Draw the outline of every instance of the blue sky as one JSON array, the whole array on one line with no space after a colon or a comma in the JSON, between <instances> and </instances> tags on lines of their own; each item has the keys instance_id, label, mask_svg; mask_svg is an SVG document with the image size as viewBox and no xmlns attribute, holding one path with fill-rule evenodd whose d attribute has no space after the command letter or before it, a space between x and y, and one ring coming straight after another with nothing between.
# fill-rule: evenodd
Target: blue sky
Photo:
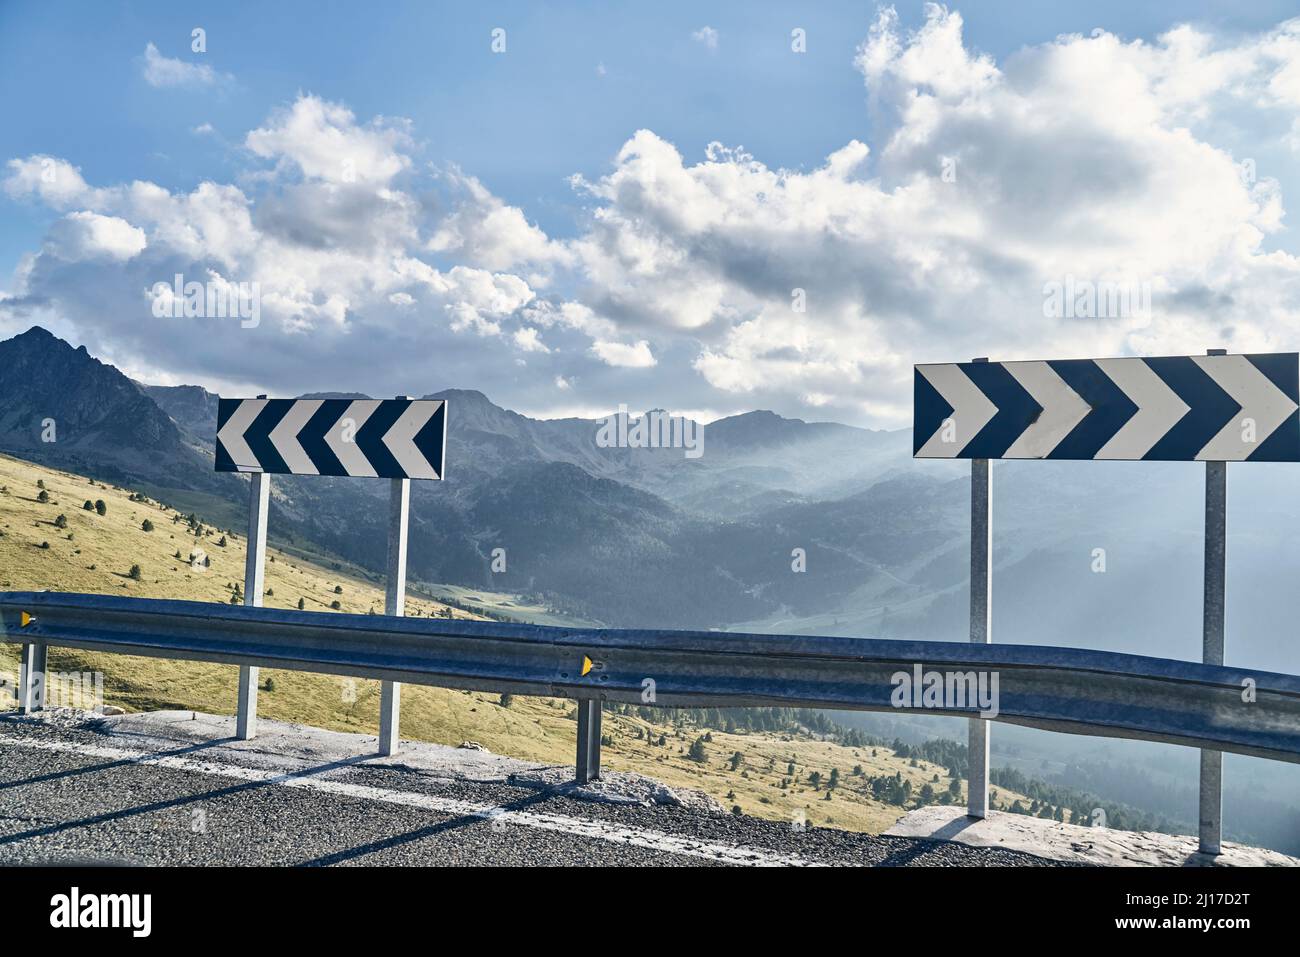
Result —
<instances>
[{"instance_id":1,"label":"blue sky","mask_svg":"<svg viewBox=\"0 0 1300 957\"><path fill-rule=\"evenodd\" d=\"M260 235L273 236L265 218L308 196L292 192L314 178L289 148L252 155L247 137L308 96L349 110L358 129L402 119L404 172L379 188L399 189L418 209L405 251L445 273L456 266L521 277L536 302L577 303L596 317L579 321L501 311L453 331L427 330L427 346L485 366L477 380L428 384L474 386L532 412L588 411L625 401L718 413L764 404L797 415L896 425L907 399L891 399L916 353L918 339L945 329L951 359L1026 343L1016 326L983 338L946 329L962 281L991 290L968 304L977 310L1019 309L1039 295L1041 275L1109 275L1137 263L1142 278L1164 289L1171 327L1202 302L1243 299L1228 283L1223 251L1259 211L1196 209L1195 192L1217 190L1213 169L1177 152L1179 128L1235 162L1250 156L1284 201L1295 182L1295 147L1286 140L1296 109L1287 98L1289 34L1278 26L1300 11L1295 3L977 3L939 11L904 2L890 26L898 54L876 75L854 62L879 15L876 5L507 3L45 4L0 4L0 87L10 92L0 130L0 163L38 156L66 161L93 188L112 189L141 180L182 198L205 182L233 186L247 199ZM573 187L572 175L595 184L619 170L619 153L639 129L674 147L689 175L704 177L708 143L740 147L766 171L814 172L854 140L871 148L847 181L875 180L899 217L909 215L904 139L932 136L936 171L940 147L965 158L992 155L969 116L1007 106L1005 96L977 76L983 56L1031 110L1034 96L1087 107L1090 83L1070 66L1077 53L1102 71L1138 55L1161 136L1139 143L1143 129L1109 130L1095 114L1080 118L1080 143L1024 140L1044 152L1002 159L970 211L988 232L954 254L951 235L913 237L907 247L835 246L796 268L809 274L838 255L845 260L806 282L835 308L798 329L770 335L771 311L798 279L775 279L826 226L783 237L777 224L749 220L744 232L772 240L761 249L713 227L751 216L747 208L682 236L643 231L650 215L612 187L599 196ZM147 377L286 390L329 386L316 373L248 364L246 343L206 362L184 360L190 345L160 352L79 310L154 253L153 272L170 279L169 232L124 200L44 202L15 186L0 196L0 287L11 299L6 334L36 316ZM1221 235L1219 246L1172 260L1149 254L1158 230L1132 242L1115 237L1025 265L1045 242L1029 206L989 197L1041 179L1047 191L1061 187L1060 171L1091 150L1088 125L1101 122L1100 164L1127 170L1154 149L1171 149L1167 167L1185 180L1162 196L1111 195L1092 169L1080 169L1072 198L1152 217L1186 198L1190 223L1208 220ZM449 169L470 177L554 244L587 243L528 263L455 243L427 246L464 197L446 184ZM84 210L147 236L145 254L84 257L76 270L64 241L58 262L11 281L50 241L64 219ZM1029 347L1087 354L1181 345L1157 320L1141 326L1038 331ZM1187 99L1179 92L1199 71L1150 55L1179 23L1207 39L1194 55L1224 50L1250 65L1225 68L1224 86ZM934 91L946 67L939 26L929 49L921 39L927 23L951 26L955 16L962 59L974 65L953 89L936 96L949 125L906 113L911 88ZM689 276L656 264L615 276L609 249L678 247L693 263L725 245L734 255ZM318 289L302 295L345 303L353 336L371 323L383 342L421 344L353 290ZM920 282L906 292L885 289L887 274L954 255L972 276ZM161 58L211 70L212 81L151 84L144 51L151 43ZM1248 251L1252 265L1298 248L1283 220ZM863 221L848 231L857 239L879 227L873 195L859 191L817 202L860 202ZM270 250L255 263L224 259L223 278L270 280ZM871 357L809 346L810 339L880 340ZM266 343L318 320L285 314L257 333ZM713 290L694 319L673 319L691 285ZM1271 336L1220 317L1202 335L1225 328L1247 345ZM858 254L882 283L863 291L851 277ZM425 316L465 312L436 280L440 297ZM375 390L389 382L344 366L350 384ZM624 171L657 182L660 157ZM1291 314L1291 287L1281 287L1272 314ZM1008 297L1005 275L1025 271L1024 290ZM790 51L793 27L807 31L807 53ZM189 271L211 268L208 248L189 259ZM206 30L206 53L190 51L194 27ZM496 26L506 29L506 52L489 49ZM548 348L501 349L513 336ZM743 367L769 362L766 372L747 378ZM402 294L395 281L382 289L384 302ZM935 216L919 205L908 227ZM1062 229L1084 225L1062 209ZM845 302L870 300L858 316ZM732 201L722 187L708 201Z\"/></svg>"},{"instance_id":2,"label":"blue sky","mask_svg":"<svg viewBox=\"0 0 1300 957\"><path fill-rule=\"evenodd\" d=\"M871 3L570 3L331 3L307 2L187 4L105 2L58 5L9 1L0 5L0 88L24 94L7 99L0 149L5 157L47 153L72 158L93 181L144 177L176 189L232 173L228 156L187 132L205 121L236 138L262 121L269 108L305 91L347 103L359 116L394 115L413 118L430 160L461 163L557 236L573 232L579 210L566 181L571 173L598 174L634 129L652 128L696 158L711 140L743 145L769 165L796 168L814 165L850 137L870 135L852 57L875 13ZM961 7L970 45L999 57L1056 35L1104 26L1129 38L1151 38L1178 21L1202 22L1231 33L1264 29L1300 12L1297 2L1106 2L984 2ZM217 98L148 88L135 64L150 41L165 54L233 73L238 82ZM0 247L5 273L38 241L50 217L8 209ZM789 31L796 24L808 30L810 56L788 57ZM708 53L691 35L706 24L720 31L718 50ZM507 56L488 56L492 28L507 28ZM190 31L200 25L209 34L207 55L190 53ZM902 22L915 27L922 19L921 2L897 5Z\"/></svg>"}]
</instances>

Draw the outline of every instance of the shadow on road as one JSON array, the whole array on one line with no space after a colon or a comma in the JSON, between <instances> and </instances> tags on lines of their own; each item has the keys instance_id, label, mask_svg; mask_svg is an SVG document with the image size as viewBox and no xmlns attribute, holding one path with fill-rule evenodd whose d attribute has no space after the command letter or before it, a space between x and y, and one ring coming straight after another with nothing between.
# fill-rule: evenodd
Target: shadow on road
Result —
<instances>
[{"instance_id":1,"label":"shadow on road","mask_svg":"<svg viewBox=\"0 0 1300 957\"><path fill-rule=\"evenodd\" d=\"M375 852L402 845L476 824L488 824L488 818L483 815L466 815L382 840L336 852L308 861L302 862L297 866L308 867L330 866ZM555 795L539 794L498 806L500 811L517 811L545 802Z\"/></svg>"},{"instance_id":2,"label":"shadow on road","mask_svg":"<svg viewBox=\"0 0 1300 957\"><path fill-rule=\"evenodd\" d=\"M252 791L259 788L274 787L290 780L318 775L371 760L376 754L356 756L259 780L244 782L200 793L108 812L79 819L52 824L0 837L0 846L16 843L25 840L58 834L85 827L120 821L147 814ZM125 759L4 783L0 787L11 788L135 765L144 766L156 764L157 758L190 754L234 740L225 738L170 751L159 752L132 759Z\"/></svg>"}]
</instances>

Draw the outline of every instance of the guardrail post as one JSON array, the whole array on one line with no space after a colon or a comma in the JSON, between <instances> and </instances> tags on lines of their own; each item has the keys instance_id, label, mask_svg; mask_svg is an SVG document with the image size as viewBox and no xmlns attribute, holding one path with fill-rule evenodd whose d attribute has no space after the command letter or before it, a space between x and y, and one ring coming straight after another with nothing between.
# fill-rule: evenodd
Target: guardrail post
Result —
<instances>
[{"instance_id":1,"label":"guardrail post","mask_svg":"<svg viewBox=\"0 0 1300 957\"><path fill-rule=\"evenodd\" d=\"M43 643L31 642L22 646L19 682L19 709L21 713L27 714L45 709L46 699L47 646Z\"/></svg>"},{"instance_id":2,"label":"guardrail post","mask_svg":"<svg viewBox=\"0 0 1300 957\"><path fill-rule=\"evenodd\" d=\"M989 643L991 639L991 575L992 553L991 498L991 462L987 459L971 459L971 550L970 573L970 617L969 638L972 643ZM989 721L981 718L968 719L968 817L982 819L987 816L989 799ZM976 358L973 362L988 362L987 358Z\"/></svg>"},{"instance_id":3,"label":"guardrail post","mask_svg":"<svg viewBox=\"0 0 1300 957\"><path fill-rule=\"evenodd\" d=\"M1224 659L1226 603L1226 462L1211 461L1206 463L1206 470L1203 620L1203 663L1222 666ZM1221 854L1222 824L1222 752L1202 749L1200 754L1199 803L1199 849L1202 854L1216 856ZM1206 355L1226 355L1226 349L1210 349Z\"/></svg>"},{"instance_id":4,"label":"guardrail post","mask_svg":"<svg viewBox=\"0 0 1300 957\"><path fill-rule=\"evenodd\" d=\"M576 783L585 784L600 777L600 764L602 703L599 698L577 698L577 734Z\"/></svg>"},{"instance_id":5,"label":"guardrail post","mask_svg":"<svg viewBox=\"0 0 1300 957\"><path fill-rule=\"evenodd\" d=\"M410 479L392 479L390 486L390 506L385 613L396 617L404 617L409 516ZM378 750L381 755L392 755L398 751L400 739L400 683L384 680L381 684L380 723Z\"/></svg>"},{"instance_id":6,"label":"guardrail post","mask_svg":"<svg viewBox=\"0 0 1300 957\"><path fill-rule=\"evenodd\" d=\"M250 511L244 586L244 606L260 607L263 603L266 536L270 483L270 477L263 473L255 472L250 474ZM245 741L255 737L257 730L257 704L259 668L255 666L240 665L236 737Z\"/></svg>"}]
</instances>

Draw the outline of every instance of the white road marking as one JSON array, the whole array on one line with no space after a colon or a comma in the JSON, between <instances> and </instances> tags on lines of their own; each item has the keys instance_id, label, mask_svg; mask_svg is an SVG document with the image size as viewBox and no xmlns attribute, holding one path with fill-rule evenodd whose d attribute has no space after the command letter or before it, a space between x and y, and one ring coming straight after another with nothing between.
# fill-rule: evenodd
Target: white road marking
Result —
<instances>
[{"instance_id":1,"label":"white road marking","mask_svg":"<svg viewBox=\"0 0 1300 957\"><path fill-rule=\"evenodd\" d=\"M818 862L761 848L736 846L625 826L610 822L525 811L509 810L502 806L444 798L416 792L401 791L312 776L317 771L281 772L107 746L44 740L4 738L3 745L102 758L245 781L295 788L404 806L441 814L479 818L669 853L746 866L820 866Z\"/></svg>"}]
</instances>

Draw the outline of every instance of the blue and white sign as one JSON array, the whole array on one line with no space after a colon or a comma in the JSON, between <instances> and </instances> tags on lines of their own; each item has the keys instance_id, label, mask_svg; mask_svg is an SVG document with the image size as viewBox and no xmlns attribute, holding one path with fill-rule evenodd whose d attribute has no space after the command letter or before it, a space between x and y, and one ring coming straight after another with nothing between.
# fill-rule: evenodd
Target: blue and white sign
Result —
<instances>
[{"instance_id":1,"label":"blue and white sign","mask_svg":"<svg viewBox=\"0 0 1300 957\"><path fill-rule=\"evenodd\" d=\"M442 479L446 436L446 404L444 400L258 399L221 399L219 403L216 442L216 470L306 475L382 477L404 479Z\"/></svg>"},{"instance_id":2,"label":"blue and white sign","mask_svg":"<svg viewBox=\"0 0 1300 957\"><path fill-rule=\"evenodd\" d=\"M914 456L920 458L1206 461L1300 461L1300 353L1177 357L927 364L914 366Z\"/></svg>"}]
</instances>

